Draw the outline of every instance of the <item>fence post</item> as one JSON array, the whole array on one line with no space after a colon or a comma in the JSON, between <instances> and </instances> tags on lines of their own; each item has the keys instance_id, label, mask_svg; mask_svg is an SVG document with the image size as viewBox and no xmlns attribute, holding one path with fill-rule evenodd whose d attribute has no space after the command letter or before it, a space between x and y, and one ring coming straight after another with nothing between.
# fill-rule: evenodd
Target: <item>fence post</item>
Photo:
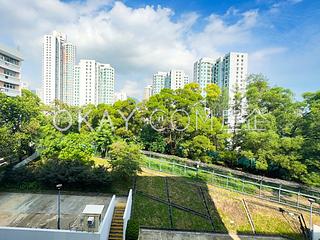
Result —
<instances>
[{"instance_id":1,"label":"fence post","mask_svg":"<svg viewBox=\"0 0 320 240\"><path fill-rule=\"evenodd\" d=\"M148 161L149 159L148 163L149 167L150 170L151 168L151 161L149 157Z\"/></svg>"},{"instance_id":2,"label":"fence post","mask_svg":"<svg viewBox=\"0 0 320 240\"><path fill-rule=\"evenodd\" d=\"M242 194L244 191L244 185L245 187L244 179L242 179Z\"/></svg>"},{"instance_id":3,"label":"fence post","mask_svg":"<svg viewBox=\"0 0 320 240\"><path fill-rule=\"evenodd\" d=\"M260 180L259 191L259 197L261 197L262 183L262 179Z\"/></svg>"},{"instance_id":4,"label":"fence post","mask_svg":"<svg viewBox=\"0 0 320 240\"><path fill-rule=\"evenodd\" d=\"M229 186L229 176L227 176L227 189Z\"/></svg>"},{"instance_id":5,"label":"fence post","mask_svg":"<svg viewBox=\"0 0 320 240\"><path fill-rule=\"evenodd\" d=\"M211 182L213 185L213 181L214 171L213 169L211 176Z\"/></svg>"},{"instance_id":6,"label":"fence post","mask_svg":"<svg viewBox=\"0 0 320 240\"><path fill-rule=\"evenodd\" d=\"M185 176L186 174L186 164L185 162L184 170Z\"/></svg>"},{"instance_id":7,"label":"fence post","mask_svg":"<svg viewBox=\"0 0 320 240\"><path fill-rule=\"evenodd\" d=\"M161 163L159 164L160 168L160 172L162 172L162 167L161 169L162 164Z\"/></svg>"},{"instance_id":8,"label":"fence post","mask_svg":"<svg viewBox=\"0 0 320 240\"><path fill-rule=\"evenodd\" d=\"M297 195L297 207L299 208L300 203L299 202L300 192L301 190L299 188L299 191Z\"/></svg>"},{"instance_id":9,"label":"fence post","mask_svg":"<svg viewBox=\"0 0 320 240\"><path fill-rule=\"evenodd\" d=\"M279 187L278 200L280 204L281 201L281 191L282 185L280 185Z\"/></svg>"}]
</instances>

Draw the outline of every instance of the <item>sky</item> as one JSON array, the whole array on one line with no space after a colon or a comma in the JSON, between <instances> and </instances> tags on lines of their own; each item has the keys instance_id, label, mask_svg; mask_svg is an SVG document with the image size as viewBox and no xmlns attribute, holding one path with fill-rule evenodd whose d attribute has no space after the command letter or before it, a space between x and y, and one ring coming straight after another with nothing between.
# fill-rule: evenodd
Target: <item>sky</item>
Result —
<instances>
[{"instance_id":1,"label":"sky","mask_svg":"<svg viewBox=\"0 0 320 240\"><path fill-rule=\"evenodd\" d=\"M115 85L116 91L125 91L130 97L141 98L143 94L143 88L152 82L152 74L158 71L168 71L172 69L181 69L186 71L192 80L193 62L202 57L217 58L231 51L249 52L249 73L262 73L268 78L272 86L281 86L291 89L299 100L303 92L320 90L320 0L239 0L235 1L201 0L126 0L122 1L104 0L70 0L66 1L52 0L0 0L0 43L20 50L24 60L22 67L22 79L33 89L41 87L42 73L42 40L44 35L56 30L65 33L69 41L77 45L77 62L81 59L94 59L102 63L109 63L115 68L116 74Z\"/></svg>"}]
</instances>

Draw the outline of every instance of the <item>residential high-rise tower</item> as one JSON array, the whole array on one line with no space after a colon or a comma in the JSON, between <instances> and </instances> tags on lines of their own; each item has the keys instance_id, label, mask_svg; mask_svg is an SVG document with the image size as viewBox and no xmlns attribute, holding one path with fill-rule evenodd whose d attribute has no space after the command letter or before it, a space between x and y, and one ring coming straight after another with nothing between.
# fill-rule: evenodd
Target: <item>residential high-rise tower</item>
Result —
<instances>
[{"instance_id":1,"label":"residential high-rise tower","mask_svg":"<svg viewBox=\"0 0 320 240\"><path fill-rule=\"evenodd\" d=\"M152 89L153 93L152 93L153 95L161 92L162 89L165 88L165 83L167 76L168 73L166 72L158 72L153 75Z\"/></svg>"},{"instance_id":2,"label":"residential high-rise tower","mask_svg":"<svg viewBox=\"0 0 320 240\"><path fill-rule=\"evenodd\" d=\"M115 73L114 69L108 64L103 64L99 63L94 60L89 60L81 59L79 65L75 65L74 72L74 84L75 82L74 93L75 105L79 105L94 104L96 105L101 103L112 104L114 100L114 83Z\"/></svg>"},{"instance_id":3,"label":"residential high-rise tower","mask_svg":"<svg viewBox=\"0 0 320 240\"><path fill-rule=\"evenodd\" d=\"M56 99L64 102L68 104L73 104L74 80L74 68L76 56L76 47L71 43L67 41L67 37L63 34L53 30L53 34L44 35L43 42L43 101L46 105L51 103Z\"/></svg>"},{"instance_id":4,"label":"residential high-rise tower","mask_svg":"<svg viewBox=\"0 0 320 240\"><path fill-rule=\"evenodd\" d=\"M214 60L210 58L202 58L200 59L194 63L194 74L193 81L198 83L200 85L201 89L205 89L206 85L213 82L213 79L212 74L213 70Z\"/></svg>"}]
</instances>

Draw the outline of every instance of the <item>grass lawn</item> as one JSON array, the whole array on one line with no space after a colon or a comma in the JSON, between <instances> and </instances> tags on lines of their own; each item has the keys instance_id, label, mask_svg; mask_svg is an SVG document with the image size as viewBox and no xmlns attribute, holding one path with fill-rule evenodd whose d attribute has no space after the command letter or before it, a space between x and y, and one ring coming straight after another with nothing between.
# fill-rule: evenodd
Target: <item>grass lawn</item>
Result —
<instances>
[{"instance_id":1,"label":"grass lawn","mask_svg":"<svg viewBox=\"0 0 320 240\"><path fill-rule=\"evenodd\" d=\"M196 216L190 213L174 208L173 209L172 213L173 215L173 224L176 229L188 230L193 229L191 230L206 231L212 231L213 229L212 225L211 225L210 221L198 216Z\"/></svg>"},{"instance_id":2,"label":"grass lawn","mask_svg":"<svg viewBox=\"0 0 320 240\"><path fill-rule=\"evenodd\" d=\"M133 215L132 218L133 219L138 222L140 226L145 226L161 228L170 228L170 222L168 212L169 211L167 205L150 199L143 196L137 195L136 195L134 199Z\"/></svg>"},{"instance_id":3,"label":"grass lawn","mask_svg":"<svg viewBox=\"0 0 320 240\"><path fill-rule=\"evenodd\" d=\"M168 178L169 190L169 191L171 202L184 206L201 213L206 214L207 214L207 210L206 209L201 195L200 194L199 188L198 188L193 185L189 184L186 181L175 178Z\"/></svg>"},{"instance_id":4,"label":"grass lawn","mask_svg":"<svg viewBox=\"0 0 320 240\"><path fill-rule=\"evenodd\" d=\"M165 183L164 178L159 176L154 176L156 177L138 177L137 180L137 189L142 191L150 195L159 197L160 198L166 200L167 198L165 188Z\"/></svg>"},{"instance_id":5,"label":"grass lawn","mask_svg":"<svg viewBox=\"0 0 320 240\"><path fill-rule=\"evenodd\" d=\"M265 207L252 204L247 204L252 217L255 227L257 233L264 234L271 234L275 233L283 235L289 237L293 239L303 239L302 235L299 232L299 225L295 223L297 223L297 218L286 213L281 213L275 210L271 210Z\"/></svg>"},{"instance_id":6,"label":"grass lawn","mask_svg":"<svg viewBox=\"0 0 320 240\"><path fill-rule=\"evenodd\" d=\"M277 209L282 206L264 201L255 198L212 186L200 181L193 181L189 178L171 175L164 172L160 172L147 169L143 169L143 173L138 177L137 184L137 190L159 197L166 201L166 189L164 177L167 177L171 202L190 208L200 213L207 214L207 210L198 186L201 186L212 218L214 223L214 232L228 232L234 234L253 233L247 217L242 201L242 199L246 199L255 227L256 233L261 234L280 235L289 237L293 239L303 239L299 227L299 223L297 219L288 214L283 214ZM141 226L146 226L158 228L170 228L170 222L168 205L147 198L137 194L135 197L133 218L139 222ZM176 208L172 207L173 228L179 229L201 231L213 231L210 220L204 218ZM314 216L314 222L319 224L320 216ZM305 213L306 222L308 223L307 213ZM261 202L264 206L260 207Z\"/></svg>"}]
</instances>

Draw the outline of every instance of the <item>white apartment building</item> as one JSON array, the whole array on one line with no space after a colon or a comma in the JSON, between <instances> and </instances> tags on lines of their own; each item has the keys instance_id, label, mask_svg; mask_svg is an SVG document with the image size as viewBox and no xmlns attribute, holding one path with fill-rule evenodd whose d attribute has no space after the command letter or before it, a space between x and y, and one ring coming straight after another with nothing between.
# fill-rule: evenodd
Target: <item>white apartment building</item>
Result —
<instances>
[{"instance_id":1,"label":"white apartment building","mask_svg":"<svg viewBox=\"0 0 320 240\"><path fill-rule=\"evenodd\" d=\"M248 64L248 53L231 52L220 58L218 58L213 68L213 82L218 85L222 89L226 89L228 96L228 104L229 108L226 116L226 120L229 126L233 126L237 123L239 123L243 121L246 114L246 100L244 97L246 89L247 84ZM235 94L240 92L242 99L240 105L240 112L234 112L233 107L235 104Z\"/></svg>"},{"instance_id":2,"label":"white apartment building","mask_svg":"<svg viewBox=\"0 0 320 240\"><path fill-rule=\"evenodd\" d=\"M75 65L74 68L74 97L73 95L74 104L75 106L79 106L80 104L80 65Z\"/></svg>"},{"instance_id":3,"label":"white apartment building","mask_svg":"<svg viewBox=\"0 0 320 240\"><path fill-rule=\"evenodd\" d=\"M146 100L150 100L148 99L152 96L153 92L153 88L152 85L149 85L145 87L144 90L144 95L143 99Z\"/></svg>"},{"instance_id":4,"label":"white apartment building","mask_svg":"<svg viewBox=\"0 0 320 240\"><path fill-rule=\"evenodd\" d=\"M229 109L226 109L225 115L227 115L226 120L229 126L234 126L236 119L236 114L232 112L232 108L235 103L234 98L237 91L244 97L247 82L246 82L248 71L248 53L230 52L224 56L219 58L214 61L210 58L202 58L194 63L194 82L200 83L199 84L202 89L204 89L208 83L215 83L222 89L226 91L228 95L228 103ZM240 116L236 121L243 120L242 116L246 115L246 100L247 99L243 98L241 104L241 111Z\"/></svg>"},{"instance_id":5,"label":"white apartment building","mask_svg":"<svg viewBox=\"0 0 320 240\"><path fill-rule=\"evenodd\" d=\"M182 88L187 84L189 83L189 78L185 73L183 70L171 70L167 76L166 80L165 81L165 88L170 88L168 89L176 90L180 88Z\"/></svg>"},{"instance_id":6,"label":"white apartment building","mask_svg":"<svg viewBox=\"0 0 320 240\"><path fill-rule=\"evenodd\" d=\"M156 94L160 93L163 88L165 88L165 83L168 73L166 72L158 72L153 75L152 90L153 91L152 93L153 95Z\"/></svg>"},{"instance_id":7,"label":"white apartment building","mask_svg":"<svg viewBox=\"0 0 320 240\"><path fill-rule=\"evenodd\" d=\"M248 53L231 52L222 57L217 60L213 68L213 82L221 88L228 89L229 99L229 104L234 104L234 96L235 92L239 92L244 96L247 84L246 78L247 80L248 68Z\"/></svg>"},{"instance_id":8,"label":"white apartment building","mask_svg":"<svg viewBox=\"0 0 320 240\"><path fill-rule=\"evenodd\" d=\"M76 60L76 46L69 42L67 42L63 44L63 68L62 89L62 98L61 100L65 103L72 105L74 104L74 98L73 100L74 94L74 68Z\"/></svg>"},{"instance_id":9,"label":"white apartment building","mask_svg":"<svg viewBox=\"0 0 320 240\"><path fill-rule=\"evenodd\" d=\"M97 102L98 104L101 103L113 104L114 100L114 84L115 75L114 77L115 72L113 66L112 68L110 64L103 64L97 63L98 79L96 88L98 93L98 97Z\"/></svg>"},{"instance_id":10,"label":"white apartment building","mask_svg":"<svg viewBox=\"0 0 320 240\"><path fill-rule=\"evenodd\" d=\"M114 69L108 64L103 64L99 63L94 60L89 60L81 59L79 65L75 65L74 72L74 82L75 86L74 89L74 93L75 105L81 105L92 104L96 105L101 103L112 104L114 100L114 85L115 73Z\"/></svg>"},{"instance_id":11,"label":"white apartment building","mask_svg":"<svg viewBox=\"0 0 320 240\"><path fill-rule=\"evenodd\" d=\"M213 82L213 78L212 73L213 73L212 68L213 70L214 60L211 58L202 58L200 59L194 63L194 72L193 81L198 83L200 85L201 89L205 89L206 85Z\"/></svg>"},{"instance_id":12,"label":"white apartment building","mask_svg":"<svg viewBox=\"0 0 320 240\"><path fill-rule=\"evenodd\" d=\"M44 96L43 102L46 104L50 104L56 99L61 99L62 91L63 64L63 44L66 40L66 36L54 30L53 33L48 35L45 35L43 41L43 87L44 91L43 92Z\"/></svg>"},{"instance_id":13,"label":"white apartment building","mask_svg":"<svg viewBox=\"0 0 320 240\"><path fill-rule=\"evenodd\" d=\"M60 100L68 104L73 104L74 80L74 68L76 56L76 47L71 43L67 41L67 37L63 34L53 30L53 34L44 35L43 42L43 102L46 104L50 104L56 99Z\"/></svg>"},{"instance_id":14,"label":"white apartment building","mask_svg":"<svg viewBox=\"0 0 320 240\"><path fill-rule=\"evenodd\" d=\"M21 94L21 63L23 60L21 55L19 51L12 49L2 45L0 45L0 92L4 93L9 96L20 96Z\"/></svg>"}]
</instances>

